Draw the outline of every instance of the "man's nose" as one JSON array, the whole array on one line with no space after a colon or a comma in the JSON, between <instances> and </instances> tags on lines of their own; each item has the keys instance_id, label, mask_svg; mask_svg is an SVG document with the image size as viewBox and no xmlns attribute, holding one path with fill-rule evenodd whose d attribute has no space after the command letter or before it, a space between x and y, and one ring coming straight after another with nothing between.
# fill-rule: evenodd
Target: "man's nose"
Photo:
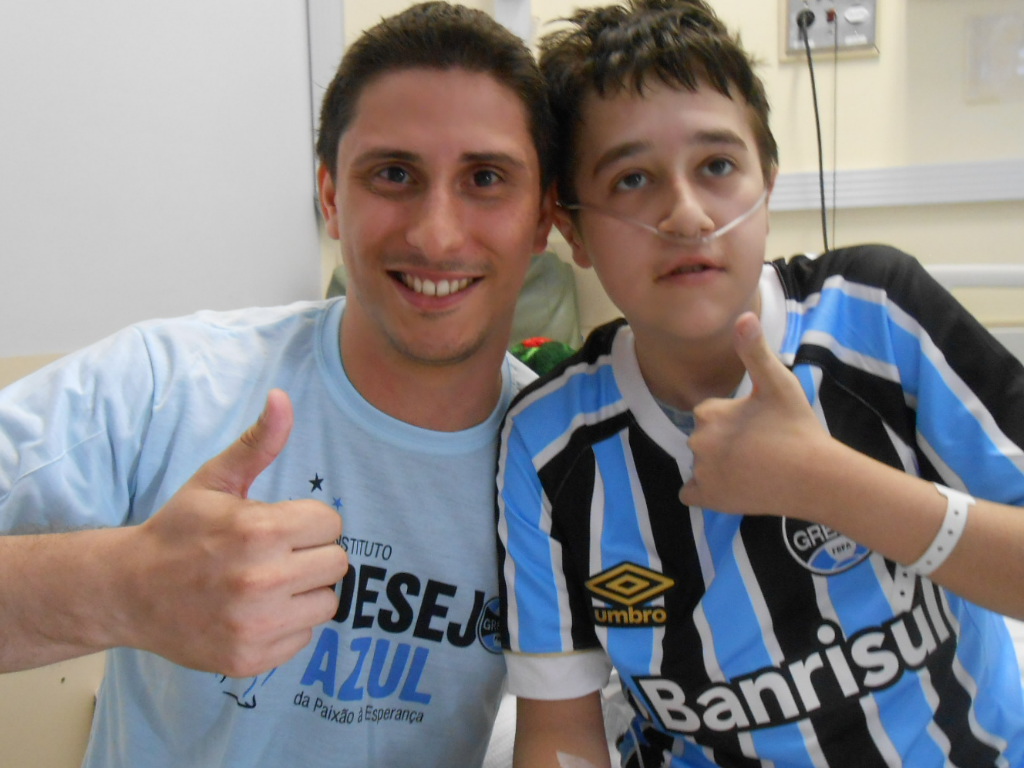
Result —
<instances>
[{"instance_id":1,"label":"man's nose","mask_svg":"<svg viewBox=\"0 0 1024 768\"><path fill-rule=\"evenodd\" d=\"M428 257L440 257L458 251L466 241L466 224L464 207L455 192L446 189L436 188L428 192L420 201L415 210L407 232L407 241Z\"/></svg>"}]
</instances>

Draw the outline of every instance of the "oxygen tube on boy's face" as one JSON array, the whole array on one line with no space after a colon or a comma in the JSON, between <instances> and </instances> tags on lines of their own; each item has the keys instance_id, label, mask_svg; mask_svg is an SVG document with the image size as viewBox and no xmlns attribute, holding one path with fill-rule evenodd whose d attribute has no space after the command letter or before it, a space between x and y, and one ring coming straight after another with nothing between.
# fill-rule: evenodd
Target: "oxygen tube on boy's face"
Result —
<instances>
[{"instance_id":1,"label":"oxygen tube on boy's face","mask_svg":"<svg viewBox=\"0 0 1024 768\"><path fill-rule=\"evenodd\" d=\"M705 245L727 234L745 222L757 212L766 201L770 190L766 187L755 201L751 207L734 219L705 235L691 236L664 230L633 217L615 212L602 207L583 203L558 203L559 207L573 211L587 211L608 217L637 227L664 240L681 245Z\"/></svg>"}]
</instances>

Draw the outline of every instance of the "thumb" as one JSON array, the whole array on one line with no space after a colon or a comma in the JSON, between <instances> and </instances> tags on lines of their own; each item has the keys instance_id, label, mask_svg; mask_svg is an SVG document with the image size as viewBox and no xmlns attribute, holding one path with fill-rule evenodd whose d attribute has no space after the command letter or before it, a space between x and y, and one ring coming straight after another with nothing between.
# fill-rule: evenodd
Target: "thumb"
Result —
<instances>
[{"instance_id":1,"label":"thumb","mask_svg":"<svg viewBox=\"0 0 1024 768\"><path fill-rule=\"evenodd\" d=\"M780 371L788 374L788 371L771 349L765 336L758 317L752 312L744 312L736 321L734 328L734 347L750 376L755 392L772 392L775 388L775 382Z\"/></svg>"},{"instance_id":2,"label":"thumb","mask_svg":"<svg viewBox=\"0 0 1024 768\"><path fill-rule=\"evenodd\" d=\"M194 478L202 487L245 498L252 483L277 457L285 447L293 424L293 412L290 398L283 390L273 389L268 394L265 407L258 420L229 447L204 465Z\"/></svg>"}]
</instances>

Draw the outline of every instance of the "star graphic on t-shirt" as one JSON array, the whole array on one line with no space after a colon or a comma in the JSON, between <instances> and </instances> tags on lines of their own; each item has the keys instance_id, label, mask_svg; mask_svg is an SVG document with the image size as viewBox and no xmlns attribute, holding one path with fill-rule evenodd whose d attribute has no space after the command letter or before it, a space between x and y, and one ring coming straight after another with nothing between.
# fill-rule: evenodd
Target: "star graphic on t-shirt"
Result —
<instances>
[{"instance_id":1,"label":"star graphic on t-shirt","mask_svg":"<svg viewBox=\"0 0 1024 768\"><path fill-rule=\"evenodd\" d=\"M340 498L334 498L332 504L335 508L335 509L340 511L340 509L343 505L343 504Z\"/></svg>"},{"instance_id":2,"label":"star graphic on t-shirt","mask_svg":"<svg viewBox=\"0 0 1024 768\"><path fill-rule=\"evenodd\" d=\"M323 479L316 472L314 478L315 479L310 480L311 487L311 491L322 490L322 485Z\"/></svg>"}]
</instances>

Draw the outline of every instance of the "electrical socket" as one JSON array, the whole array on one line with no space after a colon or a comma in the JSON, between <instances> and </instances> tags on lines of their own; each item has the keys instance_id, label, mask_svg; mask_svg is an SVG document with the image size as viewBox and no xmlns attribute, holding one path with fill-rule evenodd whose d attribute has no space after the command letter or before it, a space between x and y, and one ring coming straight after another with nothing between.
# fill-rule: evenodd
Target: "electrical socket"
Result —
<instances>
[{"instance_id":1,"label":"electrical socket","mask_svg":"<svg viewBox=\"0 0 1024 768\"><path fill-rule=\"evenodd\" d=\"M877 26L877 0L780 0L783 14L783 25L782 57L787 60L807 55L797 20L802 12L813 14L813 19L806 28L812 55L834 54L838 48L839 54L878 55L876 38Z\"/></svg>"}]
</instances>

